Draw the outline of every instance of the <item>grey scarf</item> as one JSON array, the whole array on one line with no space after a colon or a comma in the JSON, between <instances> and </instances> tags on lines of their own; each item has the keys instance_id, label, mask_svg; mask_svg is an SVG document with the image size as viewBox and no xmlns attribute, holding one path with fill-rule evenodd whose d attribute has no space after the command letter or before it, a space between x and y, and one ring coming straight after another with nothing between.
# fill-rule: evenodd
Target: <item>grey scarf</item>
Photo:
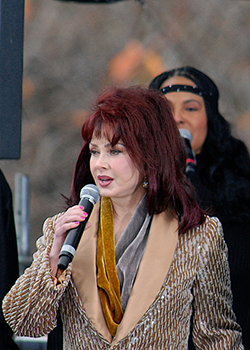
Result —
<instances>
[{"instance_id":1,"label":"grey scarf","mask_svg":"<svg viewBox=\"0 0 250 350\"><path fill-rule=\"evenodd\" d=\"M116 266L118 278L120 283L121 297L121 305L124 312L134 283L141 260L145 249L148 237L151 221L151 216L147 213L146 202L146 194L140 202L129 222L122 234L115 247L115 252Z\"/></svg>"}]
</instances>

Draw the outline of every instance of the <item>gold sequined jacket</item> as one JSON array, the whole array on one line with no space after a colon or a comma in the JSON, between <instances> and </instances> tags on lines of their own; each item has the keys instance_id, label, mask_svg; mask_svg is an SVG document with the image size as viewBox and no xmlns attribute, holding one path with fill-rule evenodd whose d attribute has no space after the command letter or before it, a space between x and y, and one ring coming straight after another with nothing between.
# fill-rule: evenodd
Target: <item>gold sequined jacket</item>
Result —
<instances>
[{"instance_id":1,"label":"gold sequined jacket","mask_svg":"<svg viewBox=\"0 0 250 350\"><path fill-rule=\"evenodd\" d=\"M243 349L241 341L241 330L236 322L232 307L232 298L226 247L220 223L217 218L207 218L203 225L182 235L178 235L177 222L166 212L154 216L147 244L123 318L117 329L116 337L112 338L104 320L96 280L96 251L98 216L98 208L94 208L90 221L93 225L84 232L73 261L66 270L65 278L60 284L56 284L49 265L49 253L53 242L54 228L58 215L46 220L44 227L44 234L37 242L37 251L32 264L16 282L3 301L3 310L6 320L17 335L39 337L49 333L56 325L56 317L59 308L63 322L64 350L109 349L154 350L187 349L190 326L190 317L193 312L193 340L197 349Z\"/></svg>"}]
</instances>

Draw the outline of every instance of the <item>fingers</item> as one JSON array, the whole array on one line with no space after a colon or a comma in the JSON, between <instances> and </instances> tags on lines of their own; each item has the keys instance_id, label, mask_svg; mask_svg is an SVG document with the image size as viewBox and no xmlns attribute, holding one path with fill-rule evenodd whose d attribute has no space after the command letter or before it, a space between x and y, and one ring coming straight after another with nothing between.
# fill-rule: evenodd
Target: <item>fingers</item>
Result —
<instances>
[{"instance_id":1,"label":"fingers","mask_svg":"<svg viewBox=\"0 0 250 350\"><path fill-rule=\"evenodd\" d=\"M53 242L50 253L50 265L55 274L60 252L60 251L69 230L78 226L80 222L84 221L88 215L84 210L84 207L78 205L68 209L56 222L55 227L54 241ZM86 229L91 226L87 222Z\"/></svg>"},{"instance_id":2,"label":"fingers","mask_svg":"<svg viewBox=\"0 0 250 350\"><path fill-rule=\"evenodd\" d=\"M84 221L88 215L84 210L84 207L80 206L77 205L68 209L57 221L55 225L55 236L65 239L66 236L68 231L78 226L80 222Z\"/></svg>"}]
</instances>

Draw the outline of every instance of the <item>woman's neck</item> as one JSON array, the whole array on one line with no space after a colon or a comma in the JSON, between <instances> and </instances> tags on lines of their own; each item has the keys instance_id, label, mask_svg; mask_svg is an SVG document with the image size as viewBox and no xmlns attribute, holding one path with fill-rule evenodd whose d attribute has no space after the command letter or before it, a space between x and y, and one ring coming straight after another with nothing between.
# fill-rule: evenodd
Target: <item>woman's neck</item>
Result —
<instances>
[{"instance_id":1,"label":"woman's neck","mask_svg":"<svg viewBox=\"0 0 250 350\"><path fill-rule=\"evenodd\" d=\"M144 194L137 196L137 198L133 197L127 200L127 201L123 199L119 200L120 199L111 199L113 210L114 229L115 241L117 242L121 236L123 232L130 220L133 214L142 198Z\"/></svg>"}]
</instances>

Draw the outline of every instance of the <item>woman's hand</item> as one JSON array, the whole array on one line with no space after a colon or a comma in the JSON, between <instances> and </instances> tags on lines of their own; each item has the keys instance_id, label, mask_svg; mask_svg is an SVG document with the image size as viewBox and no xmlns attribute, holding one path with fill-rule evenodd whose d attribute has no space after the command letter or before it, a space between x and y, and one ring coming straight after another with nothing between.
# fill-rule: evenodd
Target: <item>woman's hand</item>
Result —
<instances>
[{"instance_id":1,"label":"woman's hand","mask_svg":"<svg viewBox=\"0 0 250 350\"><path fill-rule=\"evenodd\" d=\"M59 254L60 252L66 237L69 231L70 230L78 226L79 226L80 222L84 221L88 215L84 210L83 206L76 205L70 208L56 221L55 228L54 241L51 249L50 256L50 265L53 271L53 274L56 275L58 260L59 262ZM89 228L91 224L87 222L85 229Z\"/></svg>"}]
</instances>

